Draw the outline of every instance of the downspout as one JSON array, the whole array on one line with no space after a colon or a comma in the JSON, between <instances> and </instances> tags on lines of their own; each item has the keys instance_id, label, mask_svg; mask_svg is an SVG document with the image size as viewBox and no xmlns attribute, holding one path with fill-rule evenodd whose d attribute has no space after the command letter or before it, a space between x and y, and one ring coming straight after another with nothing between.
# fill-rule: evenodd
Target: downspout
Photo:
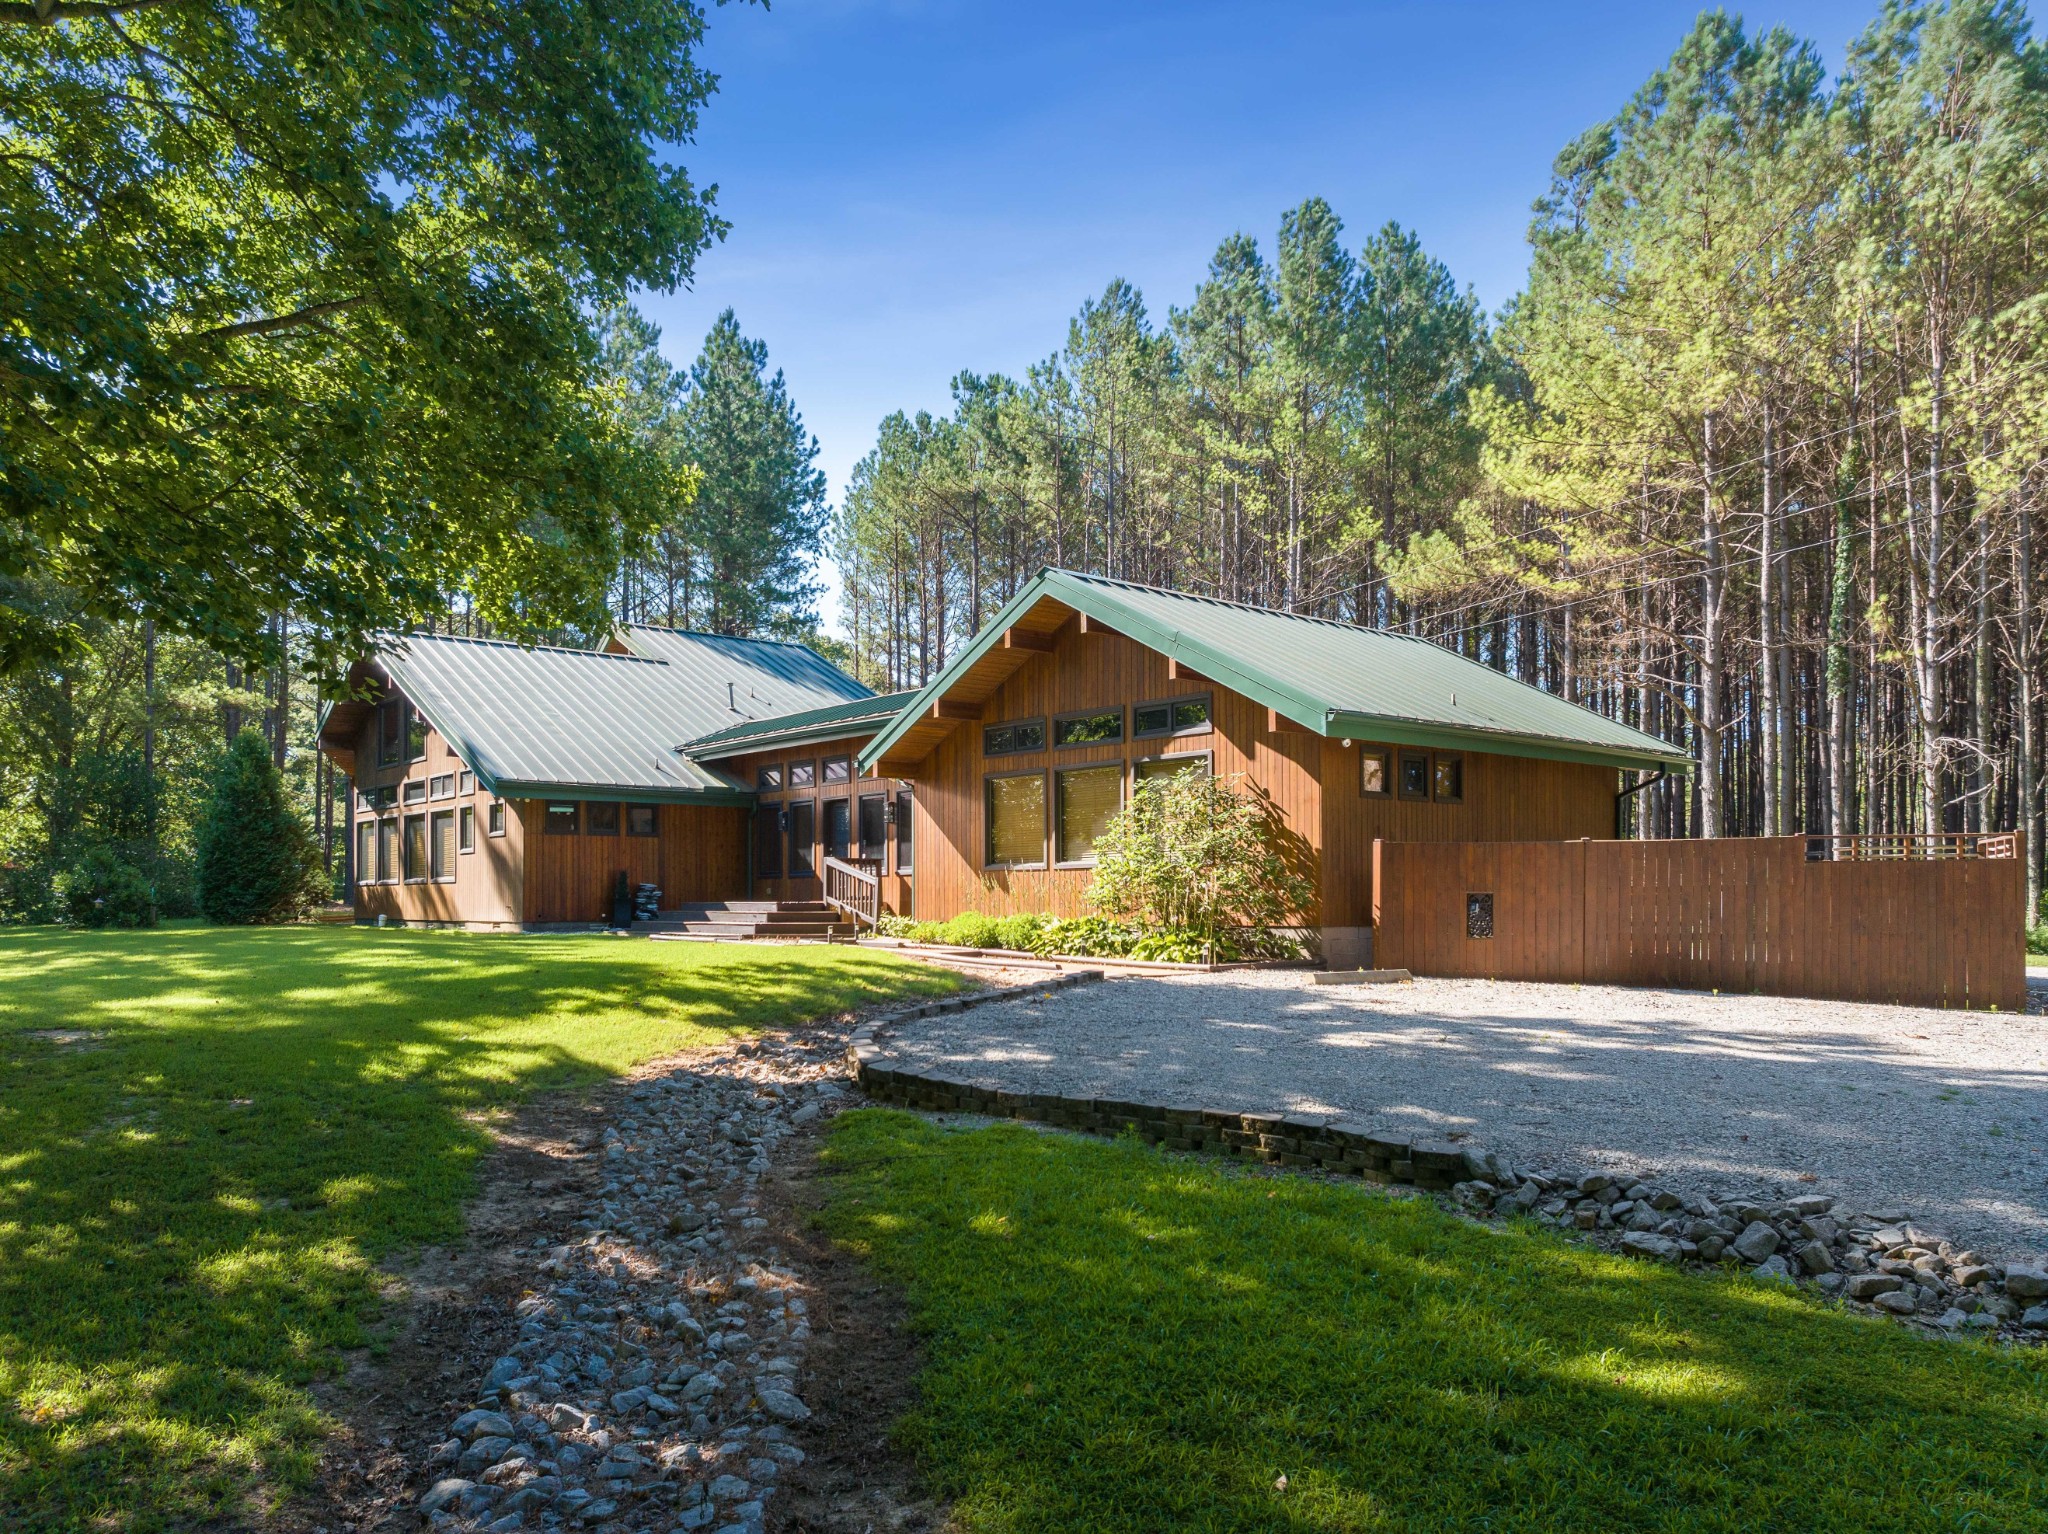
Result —
<instances>
[{"instance_id":1,"label":"downspout","mask_svg":"<svg viewBox=\"0 0 2048 1534\"><path fill-rule=\"evenodd\" d=\"M1615 793L1614 835L1617 840L1623 839L1623 813L1624 802L1636 794L1666 779L1668 775L1668 768L1659 768L1650 776Z\"/></svg>"}]
</instances>

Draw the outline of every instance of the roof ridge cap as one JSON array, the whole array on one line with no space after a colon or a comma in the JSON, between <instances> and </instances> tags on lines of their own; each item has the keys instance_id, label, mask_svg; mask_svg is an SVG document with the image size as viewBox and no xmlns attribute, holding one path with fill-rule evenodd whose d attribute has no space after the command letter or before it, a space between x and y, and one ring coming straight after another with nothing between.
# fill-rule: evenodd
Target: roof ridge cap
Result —
<instances>
[{"instance_id":1,"label":"roof ridge cap","mask_svg":"<svg viewBox=\"0 0 2048 1534\"><path fill-rule=\"evenodd\" d=\"M663 659L574 646L543 644L526 645L518 641L479 636L451 635L432 633L393 633L386 631L372 636L373 651L415 640L427 640L437 644L456 644L512 650L530 654L537 653L572 655L607 661L630 661L666 667L670 663Z\"/></svg>"}]
</instances>

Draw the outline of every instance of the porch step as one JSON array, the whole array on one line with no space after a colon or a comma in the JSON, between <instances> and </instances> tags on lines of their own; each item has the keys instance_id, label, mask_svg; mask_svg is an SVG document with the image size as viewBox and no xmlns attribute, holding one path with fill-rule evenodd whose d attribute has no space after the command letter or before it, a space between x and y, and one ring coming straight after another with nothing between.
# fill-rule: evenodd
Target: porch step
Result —
<instances>
[{"instance_id":1,"label":"porch step","mask_svg":"<svg viewBox=\"0 0 2048 1534\"><path fill-rule=\"evenodd\" d=\"M856 927L825 901L736 901L691 903L662 911L656 920L638 923L633 930L657 937L714 938L795 937L838 937L855 935Z\"/></svg>"},{"instance_id":2,"label":"porch step","mask_svg":"<svg viewBox=\"0 0 2048 1534\"><path fill-rule=\"evenodd\" d=\"M634 931L656 938L678 937L734 939L757 938L830 937L852 937L858 934L855 924L817 920L766 922L752 924L692 922L688 921L659 921L636 924Z\"/></svg>"}]
</instances>

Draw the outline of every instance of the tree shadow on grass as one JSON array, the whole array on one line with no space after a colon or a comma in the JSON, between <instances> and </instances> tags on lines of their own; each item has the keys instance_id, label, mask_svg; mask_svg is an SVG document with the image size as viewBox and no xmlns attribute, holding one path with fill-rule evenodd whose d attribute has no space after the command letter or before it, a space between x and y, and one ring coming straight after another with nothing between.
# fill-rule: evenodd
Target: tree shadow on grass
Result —
<instances>
[{"instance_id":1,"label":"tree shadow on grass","mask_svg":"<svg viewBox=\"0 0 2048 1534\"><path fill-rule=\"evenodd\" d=\"M954 983L942 973L844 949L735 950L597 940L491 938L324 929L200 930L118 935L0 934L0 1504L8 1530L181 1527L232 1512L253 1485L291 1489L311 1471L323 1427L303 1386L376 1336L380 1258L395 1250L455 1239L492 1114L536 1089L588 1080L753 1027L791 1023Z\"/></svg>"},{"instance_id":2,"label":"tree shadow on grass","mask_svg":"<svg viewBox=\"0 0 2048 1534\"><path fill-rule=\"evenodd\" d=\"M2048 1495L2048 1405L2042 1356L1930 1340L1732 1276L1701 1276L1604 1255L1529 1227L1473 1226L1429 1205L1315 1180L1254 1175L1124 1143L1110 1145L1007 1126L961 1134L903 1114L872 1112L841 1119L826 1158L833 1184L827 1226L904 1287L931 1361L900 1437L966 1526L1007 1531L1475 1530L2040 1529Z\"/></svg>"}]
</instances>

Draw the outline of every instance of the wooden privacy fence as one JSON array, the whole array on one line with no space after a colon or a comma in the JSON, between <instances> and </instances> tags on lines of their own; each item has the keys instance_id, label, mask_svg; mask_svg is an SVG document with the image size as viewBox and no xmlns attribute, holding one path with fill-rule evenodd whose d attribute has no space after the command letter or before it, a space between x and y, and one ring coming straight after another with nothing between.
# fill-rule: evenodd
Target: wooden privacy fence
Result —
<instances>
[{"instance_id":1,"label":"wooden privacy fence","mask_svg":"<svg viewBox=\"0 0 2048 1534\"><path fill-rule=\"evenodd\" d=\"M1938 1006L2024 1010L2023 864L2010 853L1929 859L1829 859L1824 839L1786 837L1706 840L1434 843L1374 841L1374 964L1424 975L1662 986Z\"/></svg>"}]
</instances>

